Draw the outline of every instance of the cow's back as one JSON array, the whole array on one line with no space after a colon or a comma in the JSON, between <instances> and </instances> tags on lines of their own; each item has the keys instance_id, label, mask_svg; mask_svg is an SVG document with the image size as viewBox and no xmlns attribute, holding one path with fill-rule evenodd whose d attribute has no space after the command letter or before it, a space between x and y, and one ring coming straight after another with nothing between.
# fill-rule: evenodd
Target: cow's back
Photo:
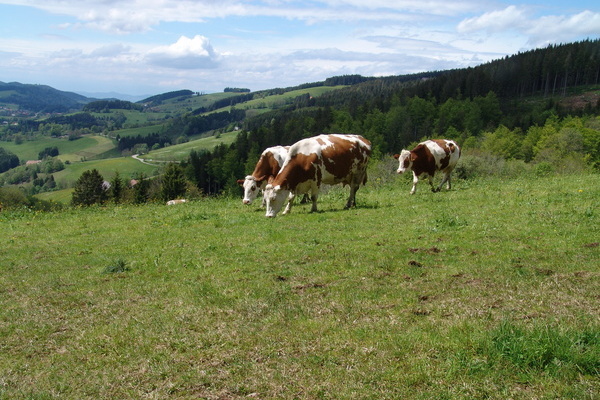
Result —
<instances>
[{"instance_id":1,"label":"cow's back","mask_svg":"<svg viewBox=\"0 0 600 400\"><path fill-rule=\"evenodd\" d=\"M349 135L329 134L300 140L290 147L288 154L280 172L273 182L273 186L282 185L294 190L298 184L309 181L315 181L319 187L322 183L329 184L335 184L339 183L350 184L355 174L360 170L363 176L371 151L371 143L360 135Z\"/></svg>"},{"instance_id":2,"label":"cow's back","mask_svg":"<svg viewBox=\"0 0 600 400\"><path fill-rule=\"evenodd\" d=\"M323 171L322 182L328 184L338 184L336 183L350 184L355 174L360 173L365 169L371 152L371 143L360 135L331 135L321 135L316 139L321 142L322 150L322 161Z\"/></svg>"},{"instance_id":3,"label":"cow's back","mask_svg":"<svg viewBox=\"0 0 600 400\"><path fill-rule=\"evenodd\" d=\"M453 140L437 139L435 140L429 140L422 143L427 146L427 147L433 157L435 164L435 169L442 171L449 168L451 171L455 167L460 155L460 149Z\"/></svg>"},{"instance_id":4,"label":"cow's back","mask_svg":"<svg viewBox=\"0 0 600 400\"><path fill-rule=\"evenodd\" d=\"M253 177L258 180L265 180L275 176L279 171L285 160L288 152L288 147L280 146L273 146L264 150L259 159L252 174Z\"/></svg>"}]
</instances>

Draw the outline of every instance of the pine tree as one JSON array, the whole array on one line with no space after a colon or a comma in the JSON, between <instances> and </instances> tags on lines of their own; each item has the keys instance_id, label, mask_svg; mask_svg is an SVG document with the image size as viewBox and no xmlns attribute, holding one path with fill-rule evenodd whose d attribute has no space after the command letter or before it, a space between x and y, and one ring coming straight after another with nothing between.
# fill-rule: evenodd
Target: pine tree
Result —
<instances>
[{"instance_id":1,"label":"pine tree","mask_svg":"<svg viewBox=\"0 0 600 400\"><path fill-rule=\"evenodd\" d=\"M83 172L79 179L77 181L74 186L74 191L72 197L72 201L73 205L77 205L88 206L93 204L106 202L107 194L103 186L104 181L102 175L95 169Z\"/></svg>"},{"instance_id":2,"label":"pine tree","mask_svg":"<svg viewBox=\"0 0 600 400\"><path fill-rule=\"evenodd\" d=\"M111 194L113 202L116 204L120 203L123 192L124 184L122 179L118 171L116 171L115 175L111 181Z\"/></svg>"},{"instance_id":3,"label":"pine tree","mask_svg":"<svg viewBox=\"0 0 600 400\"><path fill-rule=\"evenodd\" d=\"M162 181L161 192L161 198L166 201L179 198L185 194L187 186L183 169L177 164L171 163L167 165Z\"/></svg>"},{"instance_id":4,"label":"pine tree","mask_svg":"<svg viewBox=\"0 0 600 400\"><path fill-rule=\"evenodd\" d=\"M146 176L143 172L138 175L134 178L139 182L133 186L134 194L134 204L140 204L148 202L149 194L150 184Z\"/></svg>"}]
</instances>

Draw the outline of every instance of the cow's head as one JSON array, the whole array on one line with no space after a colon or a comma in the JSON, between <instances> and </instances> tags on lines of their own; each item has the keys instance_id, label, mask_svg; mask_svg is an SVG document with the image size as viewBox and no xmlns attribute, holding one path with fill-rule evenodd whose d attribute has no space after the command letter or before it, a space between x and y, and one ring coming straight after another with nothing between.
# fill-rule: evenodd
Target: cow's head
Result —
<instances>
[{"instance_id":1,"label":"cow's head","mask_svg":"<svg viewBox=\"0 0 600 400\"><path fill-rule=\"evenodd\" d=\"M255 178L251 175L247 175L244 180L238 180L237 182L243 187L244 191L243 204L250 205L257 196L262 184L264 183L264 181L260 181Z\"/></svg>"},{"instance_id":2,"label":"cow's head","mask_svg":"<svg viewBox=\"0 0 600 400\"><path fill-rule=\"evenodd\" d=\"M282 207L285 201L288 197L290 193L290 190L283 189L280 185L275 186L268 184L264 190L264 197L266 204L266 217L275 217Z\"/></svg>"},{"instance_id":3,"label":"cow's head","mask_svg":"<svg viewBox=\"0 0 600 400\"><path fill-rule=\"evenodd\" d=\"M404 173L407 170L411 169L412 165L413 159L411 152L407 150L402 150L400 154L398 154L394 155L394 159L395 157L399 162L399 166L396 173L400 174Z\"/></svg>"}]
</instances>

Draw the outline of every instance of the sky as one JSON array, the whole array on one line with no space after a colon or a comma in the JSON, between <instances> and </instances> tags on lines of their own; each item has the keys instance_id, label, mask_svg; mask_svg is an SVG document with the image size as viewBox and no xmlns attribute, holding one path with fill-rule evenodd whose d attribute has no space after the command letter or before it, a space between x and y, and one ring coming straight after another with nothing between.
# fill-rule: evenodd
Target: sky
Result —
<instances>
[{"instance_id":1,"label":"sky","mask_svg":"<svg viewBox=\"0 0 600 400\"><path fill-rule=\"evenodd\" d=\"M600 3L596 0L525 0L521 1L487 0L162 0L0 0L0 81L48 85L60 90L82 93L117 93L137 96L152 95L182 89L208 93L220 92L227 87L247 88L253 91L294 86L340 75L386 76L469 67L539 47L600 37Z\"/></svg>"}]
</instances>

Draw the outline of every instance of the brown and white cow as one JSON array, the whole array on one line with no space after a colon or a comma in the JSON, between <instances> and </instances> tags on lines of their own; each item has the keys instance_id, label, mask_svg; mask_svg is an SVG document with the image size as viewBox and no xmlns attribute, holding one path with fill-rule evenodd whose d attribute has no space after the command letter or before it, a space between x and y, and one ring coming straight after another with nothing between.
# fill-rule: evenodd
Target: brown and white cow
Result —
<instances>
[{"instance_id":1,"label":"brown and white cow","mask_svg":"<svg viewBox=\"0 0 600 400\"><path fill-rule=\"evenodd\" d=\"M275 177L283 164L288 152L289 146L275 146L267 148L263 151L251 175L246 176L244 180L238 180L237 182L243 187L244 191L243 204L250 205L257 196L260 189L264 189L270 179Z\"/></svg>"},{"instance_id":2,"label":"brown and white cow","mask_svg":"<svg viewBox=\"0 0 600 400\"><path fill-rule=\"evenodd\" d=\"M319 190L322 184L334 185L339 183L350 185L350 195L346 204L346 209L355 205L355 195L361 184L365 185L367 178L366 168L371 152L371 143L360 135L328 134L301 140L291 146L285 161L280 171L271 183L267 185L264 191L264 195L266 202L266 217L275 217L282 207L285 200L291 197L283 214L290 212L293 201L293 197L298 194L310 193L312 202L312 212L317 211L317 201Z\"/></svg>"},{"instance_id":3,"label":"brown and white cow","mask_svg":"<svg viewBox=\"0 0 600 400\"><path fill-rule=\"evenodd\" d=\"M436 140L429 140L419 143L412 151L404 150L399 154L393 156L399 160L399 166L396 173L401 174L410 169L413 173L413 184L411 194L415 193L419 177L426 174L433 192L440 191L444 183L447 183L447 188L451 189L451 180L450 176L460 157L460 148L453 140L438 139ZM434 188L433 179L437 171L441 171L444 174L442 180L437 188Z\"/></svg>"}]
</instances>

